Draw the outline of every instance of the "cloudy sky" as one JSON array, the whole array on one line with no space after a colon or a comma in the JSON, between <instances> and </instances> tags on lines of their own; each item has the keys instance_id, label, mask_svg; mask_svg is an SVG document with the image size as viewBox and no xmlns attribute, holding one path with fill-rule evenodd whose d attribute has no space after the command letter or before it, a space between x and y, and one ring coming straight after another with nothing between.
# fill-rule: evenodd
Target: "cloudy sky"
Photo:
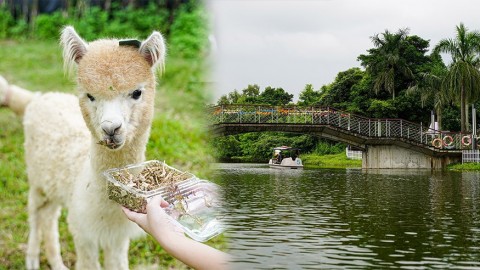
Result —
<instances>
[{"instance_id":1,"label":"cloudy sky","mask_svg":"<svg viewBox=\"0 0 480 270\"><path fill-rule=\"evenodd\" d=\"M480 3L474 0L297 0L209 0L209 5L216 47L214 55L215 61L215 70L213 79L216 85L215 98L234 90L241 90L249 84L259 84L262 90L267 86L284 88L287 92L295 94L295 101L306 84L313 84L315 89L332 82L338 72L354 67L360 66L357 57L373 47L370 37L388 30L394 32L401 28L410 28L410 35L417 35L430 41L430 49L442 38L453 38L455 34L455 26L462 22L471 30L480 30Z\"/></svg>"}]
</instances>

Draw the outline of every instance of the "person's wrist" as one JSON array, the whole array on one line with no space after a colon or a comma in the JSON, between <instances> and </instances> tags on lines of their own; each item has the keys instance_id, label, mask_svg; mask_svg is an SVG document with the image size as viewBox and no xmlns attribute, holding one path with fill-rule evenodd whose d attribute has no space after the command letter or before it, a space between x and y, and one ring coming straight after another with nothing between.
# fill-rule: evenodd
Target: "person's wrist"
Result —
<instances>
[{"instance_id":1,"label":"person's wrist","mask_svg":"<svg viewBox=\"0 0 480 270\"><path fill-rule=\"evenodd\" d=\"M170 245L175 243L178 238L185 237L177 232L170 230L155 230L153 234L154 238L159 242L162 247L166 248Z\"/></svg>"}]
</instances>

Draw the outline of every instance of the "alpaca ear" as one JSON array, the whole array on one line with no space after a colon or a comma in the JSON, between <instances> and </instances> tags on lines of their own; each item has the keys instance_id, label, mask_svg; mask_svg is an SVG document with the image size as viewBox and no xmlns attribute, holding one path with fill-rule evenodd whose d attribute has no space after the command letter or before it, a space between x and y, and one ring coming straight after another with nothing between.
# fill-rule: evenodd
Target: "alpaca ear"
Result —
<instances>
[{"instance_id":1,"label":"alpaca ear","mask_svg":"<svg viewBox=\"0 0 480 270\"><path fill-rule=\"evenodd\" d=\"M166 51L164 40L162 36L159 32L154 31L146 40L142 42L139 51L140 53L147 61L152 67L154 71L157 67L162 72L164 68L164 64Z\"/></svg>"},{"instance_id":2,"label":"alpaca ear","mask_svg":"<svg viewBox=\"0 0 480 270\"><path fill-rule=\"evenodd\" d=\"M67 26L62 30L60 42L63 49L64 69L68 74L72 70L74 65L79 63L79 62L86 53L87 51L88 45L76 32L73 27Z\"/></svg>"}]
</instances>

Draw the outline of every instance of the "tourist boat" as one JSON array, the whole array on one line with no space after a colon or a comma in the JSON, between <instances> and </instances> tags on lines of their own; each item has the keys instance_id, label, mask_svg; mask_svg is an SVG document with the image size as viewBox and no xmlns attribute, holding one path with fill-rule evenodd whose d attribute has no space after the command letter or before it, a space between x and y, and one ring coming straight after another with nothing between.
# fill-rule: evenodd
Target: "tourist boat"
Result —
<instances>
[{"instance_id":1,"label":"tourist boat","mask_svg":"<svg viewBox=\"0 0 480 270\"><path fill-rule=\"evenodd\" d=\"M304 168L301 160L299 157L300 149L286 146L280 146L282 147L277 147L273 149L273 156L268 163L271 168L286 168L295 169Z\"/></svg>"}]
</instances>

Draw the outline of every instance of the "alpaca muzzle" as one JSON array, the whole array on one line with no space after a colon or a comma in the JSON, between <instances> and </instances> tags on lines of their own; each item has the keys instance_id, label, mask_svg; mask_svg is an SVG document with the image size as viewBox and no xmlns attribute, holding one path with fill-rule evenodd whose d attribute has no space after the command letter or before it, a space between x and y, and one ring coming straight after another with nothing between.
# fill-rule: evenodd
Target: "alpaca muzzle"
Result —
<instances>
[{"instance_id":1,"label":"alpaca muzzle","mask_svg":"<svg viewBox=\"0 0 480 270\"><path fill-rule=\"evenodd\" d=\"M118 121L114 121L106 120L102 122L101 127L104 132L107 136L112 136L112 137L119 134L122 127L122 123Z\"/></svg>"},{"instance_id":2,"label":"alpaca muzzle","mask_svg":"<svg viewBox=\"0 0 480 270\"><path fill-rule=\"evenodd\" d=\"M121 133L122 123L118 121L114 121L106 120L102 122L101 127L104 133L103 140L99 141L98 144L103 145L111 149L117 149L123 145L124 141L121 135Z\"/></svg>"}]
</instances>

